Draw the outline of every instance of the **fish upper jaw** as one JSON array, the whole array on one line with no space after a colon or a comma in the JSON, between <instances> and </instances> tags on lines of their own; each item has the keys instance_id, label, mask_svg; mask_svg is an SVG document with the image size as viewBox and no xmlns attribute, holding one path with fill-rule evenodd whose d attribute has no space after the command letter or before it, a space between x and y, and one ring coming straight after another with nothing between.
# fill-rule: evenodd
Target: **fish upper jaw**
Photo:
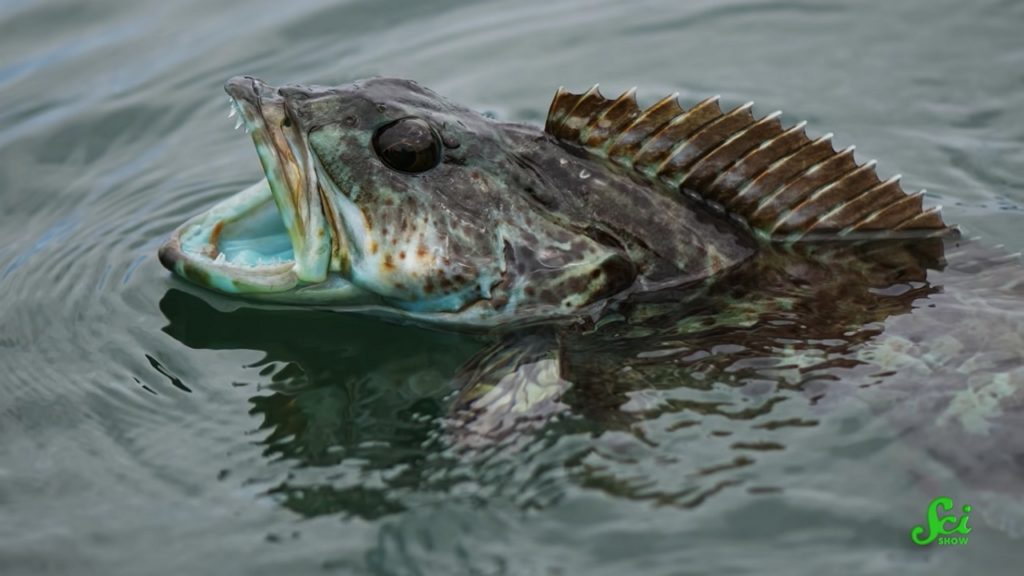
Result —
<instances>
[{"instance_id":1,"label":"fish upper jaw","mask_svg":"<svg viewBox=\"0 0 1024 576\"><path fill-rule=\"evenodd\" d=\"M227 81L225 88L234 110L251 136L269 185L270 191L293 247L294 273L299 281L307 283L321 282L326 279L331 266L332 244L332 229L326 223L321 189L319 185L312 155L301 127L290 116L284 98L278 89L250 76L237 76Z\"/></svg>"}]
</instances>

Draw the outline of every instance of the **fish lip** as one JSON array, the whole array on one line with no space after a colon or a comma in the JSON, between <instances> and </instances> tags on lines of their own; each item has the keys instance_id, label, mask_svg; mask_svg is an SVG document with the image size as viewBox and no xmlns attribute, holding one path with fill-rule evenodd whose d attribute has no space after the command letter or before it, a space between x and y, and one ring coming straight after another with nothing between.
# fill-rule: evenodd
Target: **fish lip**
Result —
<instances>
[{"instance_id":1,"label":"fish lip","mask_svg":"<svg viewBox=\"0 0 1024 576\"><path fill-rule=\"evenodd\" d=\"M251 136L294 249L296 276L305 283L316 283L325 280L331 267L333 229L327 225L321 190L306 135L293 117L280 90L252 76L236 76L226 82L224 88Z\"/></svg>"}]
</instances>

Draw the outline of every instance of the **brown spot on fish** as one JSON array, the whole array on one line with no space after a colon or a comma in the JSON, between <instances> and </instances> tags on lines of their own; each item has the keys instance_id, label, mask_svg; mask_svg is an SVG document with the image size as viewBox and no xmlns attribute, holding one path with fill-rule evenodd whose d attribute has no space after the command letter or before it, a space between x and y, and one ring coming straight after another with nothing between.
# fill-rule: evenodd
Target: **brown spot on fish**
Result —
<instances>
[{"instance_id":1,"label":"brown spot on fish","mask_svg":"<svg viewBox=\"0 0 1024 576\"><path fill-rule=\"evenodd\" d=\"M399 258L403 260L406 258L406 252L404 251L400 251L399 254Z\"/></svg>"},{"instance_id":2,"label":"brown spot on fish","mask_svg":"<svg viewBox=\"0 0 1024 576\"><path fill-rule=\"evenodd\" d=\"M216 223L213 227L210 234L210 245L217 246L219 242L219 237L223 229L224 223L223 219Z\"/></svg>"},{"instance_id":3,"label":"brown spot on fish","mask_svg":"<svg viewBox=\"0 0 1024 576\"><path fill-rule=\"evenodd\" d=\"M384 258L383 263L384 268L389 271L393 271L395 268L393 261L392 254L390 253L386 253Z\"/></svg>"},{"instance_id":4,"label":"brown spot on fish","mask_svg":"<svg viewBox=\"0 0 1024 576\"><path fill-rule=\"evenodd\" d=\"M585 289L588 283L588 279L583 276L573 276L566 281L565 284L570 293L580 293Z\"/></svg>"},{"instance_id":5,"label":"brown spot on fish","mask_svg":"<svg viewBox=\"0 0 1024 576\"><path fill-rule=\"evenodd\" d=\"M378 246L376 241L372 240L371 239L370 246L370 253L375 255L376 254L378 250Z\"/></svg>"},{"instance_id":6,"label":"brown spot on fish","mask_svg":"<svg viewBox=\"0 0 1024 576\"><path fill-rule=\"evenodd\" d=\"M427 247L423 244L422 243L418 245L417 250L417 256L420 258L424 258L427 256L428 250L427 252ZM446 262L447 264L447 260L446 258Z\"/></svg>"}]
</instances>

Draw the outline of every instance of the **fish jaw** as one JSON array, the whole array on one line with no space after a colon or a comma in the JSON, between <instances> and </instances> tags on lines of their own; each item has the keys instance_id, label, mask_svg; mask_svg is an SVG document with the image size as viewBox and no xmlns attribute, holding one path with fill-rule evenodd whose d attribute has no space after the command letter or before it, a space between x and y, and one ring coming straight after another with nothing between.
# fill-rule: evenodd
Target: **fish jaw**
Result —
<instances>
[{"instance_id":1,"label":"fish jaw","mask_svg":"<svg viewBox=\"0 0 1024 576\"><path fill-rule=\"evenodd\" d=\"M335 273L330 273L324 281L310 284L301 281L295 271L292 245L279 215L267 180L261 180L182 224L159 249L159 259L168 270L198 285L224 294L239 295L266 302L333 307L372 307L380 304L379 298L354 285Z\"/></svg>"},{"instance_id":2,"label":"fish jaw","mask_svg":"<svg viewBox=\"0 0 1024 576\"><path fill-rule=\"evenodd\" d=\"M307 283L321 282L326 279L330 267L332 247L331 229L326 224L320 189L305 135L291 119L285 105L284 99L276 89L257 79L246 76L238 76L227 81L225 89L254 143L272 195L293 247L294 272L298 280Z\"/></svg>"},{"instance_id":3,"label":"fish jaw","mask_svg":"<svg viewBox=\"0 0 1024 576\"><path fill-rule=\"evenodd\" d=\"M280 221L268 181L262 180L190 219L175 230L159 250L159 259L165 267L180 276L198 284L223 293L235 294L282 292L292 289L300 282L295 270L294 252L286 231ZM245 234L232 234L236 227Z\"/></svg>"},{"instance_id":4,"label":"fish jaw","mask_svg":"<svg viewBox=\"0 0 1024 576\"><path fill-rule=\"evenodd\" d=\"M243 126L251 135L265 173L265 178L188 220L175 230L159 251L159 259L165 267L188 280L223 293L263 297L273 294L278 298L317 286L330 286L334 295L346 295L352 290L337 288L347 283L331 277L332 231L325 220L320 189L305 137L291 121L282 98L277 90L251 77L236 77L226 82L225 89L229 96L232 117L237 115L236 128ZM321 289L318 298L322 298L327 292Z\"/></svg>"}]
</instances>

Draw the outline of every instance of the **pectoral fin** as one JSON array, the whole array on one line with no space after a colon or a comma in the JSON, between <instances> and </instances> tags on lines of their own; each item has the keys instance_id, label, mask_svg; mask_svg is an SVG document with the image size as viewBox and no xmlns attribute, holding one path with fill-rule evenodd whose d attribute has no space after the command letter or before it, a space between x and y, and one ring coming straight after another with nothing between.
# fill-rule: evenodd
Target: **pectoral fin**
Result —
<instances>
[{"instance_id":1,"label":"pectoral fin","mask_svg":"<svg viewBox=\"0 0 1024 576\"><path fill-rule=\"evenodd\" d=\"M571 387L571 383L562 378L562 355L556 334L548 329L537 332L510 335L479 353L462 368L455 379L461 387L453 408L452 430L464 443L500 439L517 430L537 426L568 407L560 401L561 396Z\"/></svg>"}]
</instances>

